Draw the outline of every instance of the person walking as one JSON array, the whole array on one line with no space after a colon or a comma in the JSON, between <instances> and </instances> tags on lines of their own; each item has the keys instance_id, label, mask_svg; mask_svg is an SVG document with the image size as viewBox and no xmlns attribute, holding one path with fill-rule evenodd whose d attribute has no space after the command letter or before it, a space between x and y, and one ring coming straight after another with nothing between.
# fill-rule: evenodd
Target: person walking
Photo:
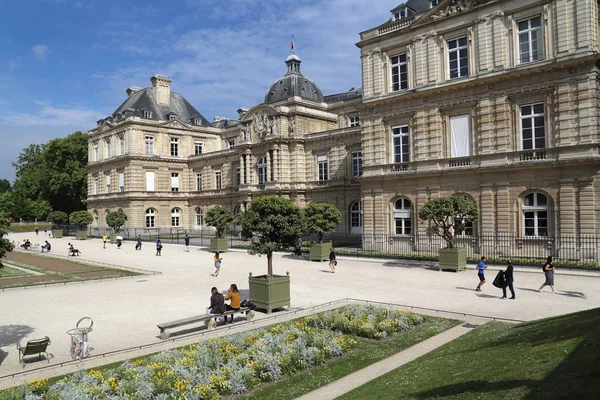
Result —
<instances>
[{"instance_id":1,"label":"person walking","mask_svg":"<svg viewBox=\"0 0 600 400\"><path fill-rule=\"evenodd\" d=\"M215 286L211 290L210 305L207 309L210 314L223 314L226 310L225 306L224 297L218 290ZM215 322L217 322L217 318L215 318Z\"/></svg>"},{"instance_id":2,"label":"person walking","mask_svg":"<svg viewBox=\"0 0 600 400\"><path fill-rule=\"evenodd\" d=\"M480 281L478 285L475 290L476 291L481 291L481 286L486 283L484 272L487 267L485 263L487 259L485 256L482 256L480 261L477 266L478 273L478 277Z\"/></svg>"},{"instance_id":3,"label":"person walking","mask_svg":"<svg viewBox=\"0 0 600 400\"><path fill-rule=\"evenodd\" d=\"M332 271L332 273L335 273L336 269L337 262L336 257L335 251L333 247L330 248L329 261L329 266Z\"/></svg>"},{"instance_id":4,"label":"person walking","mask_svg":"<svg viewBox=\"0 0 600 400\"><path fill-rule=\"evenodd\" d=\"M189 234L185 234L184 241L186 249L186 252L189 252L189 249L190 239L188 235Z\"/></svg>"},{"instance_id":5,"label":"person walking","mask_svg":"<svg viewBox=\"0 0 600 400\"><path fill-rule=\"evenodd\" d=\"M228 293L224 299L226 300L230 300L230 304L226 304L226 311L230 311L232 310L239 311L240 307L241 299L240 293L238 289L236 284L231 284ZM234 321L234 316L232 313L231 318L231 323L235 322ZM227 317L225 317L225 321L227 324Z\"/></svg>"},{"instance_id":6,"label":"person walking","mask_svg":"<svg viewBox=\"0 0 600 400\"><path fill-rule=\"evenodd\" d=\"M218 277L218 276L220 272L221 263L223 259L220 257L220 253L217 251L214 256L214 264L215 268L214 277Z\"/></svg>"},{"instance_id":7,"label":"person walking","mask_svg":"<svg viewBox=\"0 0 600 400\"><path fill-rule=\"evenodd\" d=\"M514 283L513 270L512 260L508 260L507 263L507 267L505 271L504 272L504 279L505 277L504 283L502 288L503 292L503 297L502 295L501 299L506 299L506 295L507 293L506 291L507 287L510 289L511 295L510 299L515 299Z\"/></svg>"},{"instance_id":8,"label":"person walking","mask_svg":"<svg viewBox=\"0 0 600 400\"><path fill-rule=\"evenodd\" d=\"M542 293L542 289L546 286L550 286L553 294L554 292L555 294L554 281L554 274L555 268L553 264L553 260L552 256L548 256L545 264L544 265L543 270L545 274L545 283L537 290Z\"/></svg>"},{"instance_id":9,"label":"person walking","mask_svg":"<svg viewBox=\"0 0 600 400\"><path fill-rule=\"evenodd\" d=\"M47 236L47 231L48 231L46 226L45 228L44 226L44 235Z\"/></svg>"},{"instance_id":10,"label":"person walking","mask_svg":"<svg viewBox=\"0 0 600 400\"><path fill-rule=\"evenodd\" d=\"M301 256L302 254L301 248L302 248L303 241L301 237L298 237L296 247L294 254L298 256Z\"/></svg>"},{"instance_id":11,"label":"person walking","mask_svg":"<svg viewBox=\"0 0 600 400\"><path fill-rule=\"evenodd\" d=\"M106 249L106 244L108 239L107 235L103 235L102 239L103 241L103 248Z\"/></svg>"},{"instance_id":12,"label":"person walking","mask_svg":"<svg viewBox=\"0 0 600 400\"><path fill-rule=\"evenodd\" d=\"M135 250L141 250L142 246L142 242L141 235L138 235L136 239L136 243Z\"/></svg>"},{"instance_id":13,"label":"person walking","mask_svg":"<svg viewBox=\"0 0 600 400\"><path fill-rule=\"evenodd\" d=\"M39 230L37 226L35 226L35 234L38 235L39 234Z\"/></svg>"},{"instance_id":14,"label":"person walking","mask_svg":"<svg viewBox=\"0 0 600 400\"><path fill-rule=\"evenodd\" d=\"M157 239L156 244L156 256L161 256L162 247L163 247L160 239Z\"/></svg>"}]
</instances>

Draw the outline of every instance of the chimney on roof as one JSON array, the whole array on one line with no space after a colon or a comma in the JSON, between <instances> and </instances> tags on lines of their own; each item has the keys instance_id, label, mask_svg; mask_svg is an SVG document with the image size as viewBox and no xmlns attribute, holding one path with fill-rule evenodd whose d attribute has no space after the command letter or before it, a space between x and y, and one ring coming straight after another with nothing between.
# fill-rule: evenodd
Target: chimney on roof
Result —
<instances>
[{"instance_id":1,"label":"chimney on roof","mask_svg":"<svg viewBox=\"0 0 600 400\"><path fill-rule=\"evenodd\" d=\"M224 120L224 118L219 116L215 116L214 119L213 123L214 122L217 122L223 120Z\"/></svg>"},{"instance_id":2,"label":"chimney on roof","mask_svg":"<svg viewBox=\"0 0 600 400\"><path fill-rule=\"evenodd\" d=\"M172 81L165 75L157 74L150 79L152 87L157 103L162 104L169 106L170 104L170 85Z\"/></svg>"},{"instance_id":3,"label":"chimney on roof","mask_svg":"<svg viewBox=\"0 0 600 400\"><path fill-rule=\"evenodd\" d=\"M133 93L134 93L142 89L141 87L136 86L132 86L127 89L126 88L126 93L128 97Z\"/></svg>"},{"instance_id":4,"label":"chimney on roof","mask_svg":"<svg viewBox=\"0 0 600 400\"><path fill-rule=\"evenodd\" d=\"M237 110L238 116L238 120L240 120L245 116L249 109L241 108Z\"/></svg>"}]
</instances>

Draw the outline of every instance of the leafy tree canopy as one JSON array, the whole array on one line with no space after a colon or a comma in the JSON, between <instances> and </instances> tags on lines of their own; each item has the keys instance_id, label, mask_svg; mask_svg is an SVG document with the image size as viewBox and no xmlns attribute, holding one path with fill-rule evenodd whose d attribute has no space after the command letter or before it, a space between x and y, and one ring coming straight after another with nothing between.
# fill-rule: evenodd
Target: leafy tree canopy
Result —
<instances>
[{"instance_id":1,"label":"leafy tree canopy","mask_svg":"<svg viewBox=\"0 0 600 400\"><path fill-rule=\"evenodd\" d=\"M69 221L69 217L67 213L62 211L52 211L48 216L48 220L54 224L59 225L63 225L68 223Z\"/></svg>"},{"instance_id":2,"label":"leafy tree canopy","mask_svg":"<svg viewBox=\"0 0 600 400\"><path fill-rule=\"evenodd\" d=\"M4 192L0 194L0 213L4 214L7 217L11 218L15 218L15 211L16 205L14 199L14 194L10 192Z\"/></svg>"},{"instance_id":3,"label":"leafy tree canopy","mask_svg":"<svg viewBox=\"0 0 600 400\"><path fill-rule=\"evenodd\" d=\"M432 234L436 234L444 239L448 248L456 248L456 234L464 230L466 221L475 222L478 218L478 208L475 202L470 198L463 196L445 196L432 199L425 203L419 212L419 218L430 223L427 232Z\"/></svg>"},{"instance_id":4,"label":"leafy tree canopy","mask_svg":"<svg viewBox=\"0 0 600 400\"><path fill-rule=\"evenodd\" d=\"M27 199L26 203L27 205L27 211L30 217L29 219L46 220L52 209L48 201L40 199L34 200Z\"/></svg>"},{"instance_id":5,"label":"leafy tree canopy","mask_svg":"<svg viewBox=\"0 0 600 400\"><path fill-rule=\"evenodd\" d=\"M0 179L0 193L10 192L12 189L10 182L6 179Z\"/></svg>"},{"instance_id":6,"label":"leafy tree canopy","mask_svg":"<svg viewBox=\"0 0 600 400\"><path fill-rule=\"evenodd\" d=\"M265 196L252 201L247 211L240 215L243 237L252 238L249 254L266 255L268 264L268 277L273 278L272 252L282 250L294 246L296 239L306 231L306 221L303 211L296 206L291 200L277 196Z\"/></svg>"},{"instance_id":7,"label":"leafy tree canopy","mask_svg":"<svg viewBox=\"0 0 600 400\"><path fill-rule=\"evenodd\" d=\"M216 206L209 209L206 214L205 221L206 225L214 227L216 230L216 237L221 238L224 232L230 225L233 220L233 216L229 210L222 206Z\"/></svg>"},{"instance_id":8,"label":"leafy tree canopy","mask_svg":"<svg viewBox=\"0 0 600 400\"><path fill-rule=\"evenodd\" d=\"M106 221L107 225L113 229L115 233L119 232L121 227L123 227L127 220L127 215L122 211L114 211L106 214Z\"/></svg>"},{"instance_id":9,"label":"leafy tree canopy","mask_svg":"<svg viewBox=\"0 0 600 400\"><path fill-rule=\"evenodd\" d=\"M6 253L11 252L14 248L14 244L5 237L10 226L11 219L4 214L0 212L0 267L3 267L2 260Z\"/></svg>"},{"instance_id":10,"label":"leafy tree canopy","mask_svg":"<svg viewBox=\"0 0 600 400\"><path fill-rule=\"evenodd\" d=\"M322 242L324 233L334 231L337 225L341 222L342 216L338 208L328 203L310 203L304 210L307 222L308 230L317 234L320 242Z\"/></svg>"},{"instance_id":11,"label":"leafy tree canopy","mask_svg":"<svg viewBox=\"0 0 600 400\"><path fill-rule=\"evenodd\" d=\"M79 211L75 211L70 214L69 219L69 223L73 225L86 226L92 223L93 219L93 216L87 211L83 210Z\"/></svg>"}]
</instances>

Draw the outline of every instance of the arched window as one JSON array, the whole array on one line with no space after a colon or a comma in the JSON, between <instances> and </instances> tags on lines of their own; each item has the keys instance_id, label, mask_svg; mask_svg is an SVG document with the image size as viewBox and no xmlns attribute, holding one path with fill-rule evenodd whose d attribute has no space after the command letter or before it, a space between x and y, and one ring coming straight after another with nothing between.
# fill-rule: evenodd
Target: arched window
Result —
<instances>
[{"instance_id":1,"label":"arched window","mask_svg":"<svg viewBox=\"0 0 600 400\"><path fill-rule=\"evenodd\" d=\"M181 210L177 208L173 208L171 211L171 218L172 218L171 222L171 226L174 227L180 227L181 217Z\"/></svg>"},{"instance_id":2,"label":"arched window","mask_svg":"<svg viewBox=\"0 0 600 400\"><path fill-rule=\"evenodd\" d=\"M265 184L267 177L267 167L266 158L267 157L263 156L258 159L257 166L258 184L261 185Z\"/></svg>"},{"instance_id":3,"label":"arched window","mask_svg":"<svg viewBox=\"0 0 600 400\"><path fill-rule=\"evenodd\" d=\"M362 230L363 221L362 223L361 203L360 201L356 201L351 204L350 209L350 227L351 233L360 233Z\"/></svg>"},{"instance_id":4,"label":"arched window","mask_svg":"<svg viewBox=\"0 0 600 400\"><path fill-rule=\"evenodd\" d=\"M150 208L148 209L147 209L145 214L146 224L146 228L154 228L155 226L155 219L156 213L154 209Z\"/></svg>"},{"instance_id":5,"label":"arched window","mask_svg":"<svg viewBox=\"0 0 600 400\"><path fill-rule=\"evenodd\" d=\"M548 236L548 199L544 194L535 192L524 196L522 205L524 222L524 230L525 236Z\"/></svg>"},{"instance_id":6,"label":"arched window","mask_svg":"<svg viewBox=\"0 0 600 400\"><path fill-rule=\"evenodd\" d=\"M455 219L455 226L457 227L456 236L474 236L474 231L473 222L469 219L463 217L457 216ZM469 201L475 203L475 201L471 197L467 195L458 194L455 196L461 196L465 198Z\"/></svg>"},{"instance_id":7,"label":"arched window","mask_svg":"<svg viewBox=\"0 0 600 400\"><path fill-rule=\"evenodd\" d=\"M195 211L196 213L196 225L197 227L201 227L203 224L203 212L201 208L199 207L197 207Z\"/></svg>"},{"instance_id":8,"label":"arched window","mask_svg":"<svg viewBox=\"0 0 600 400\"><path fill-rule=\"evenodd\" d=\"M395 230L396 234L404 235L408 235L412 234L412 206L411 202L407 199L399 199L394 202L394 206L393 215L395 223Z\"/></svg>"}]
</instances>

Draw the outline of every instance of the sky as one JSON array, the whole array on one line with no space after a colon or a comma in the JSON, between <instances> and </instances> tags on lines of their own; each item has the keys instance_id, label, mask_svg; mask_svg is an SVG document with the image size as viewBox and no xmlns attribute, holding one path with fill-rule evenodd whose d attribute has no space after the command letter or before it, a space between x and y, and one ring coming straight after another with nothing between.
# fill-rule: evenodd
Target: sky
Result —
<instances>
[{"instance_id":1,"label":"sky","mask_svg":"<svg viewBox=\"0 0 600 400\"><path fill-rule=\"evenodd\" d=\"M125 90L131 86L150 87L150 77L158 73L168 75L172 80L171 88L180 93L211 122L215 116L236 118L238 108L249 108L263 102L266 90L287 71L283 60L290 54L291 37L294 37L296 53L303 61L301 71L318 84L324 95L339 93L361 85L361 68L359 50L355 45L360 32L377 26L390 18L390 11L403 0L218 0L120 0L4 0L0 19L0 179L15 180L13 163L24 148L33 143L44 143L56 137L64 137L78 130L85 132L93 128L98 120L112 113L126 98Z\"/></svg>"}]
</instances>

